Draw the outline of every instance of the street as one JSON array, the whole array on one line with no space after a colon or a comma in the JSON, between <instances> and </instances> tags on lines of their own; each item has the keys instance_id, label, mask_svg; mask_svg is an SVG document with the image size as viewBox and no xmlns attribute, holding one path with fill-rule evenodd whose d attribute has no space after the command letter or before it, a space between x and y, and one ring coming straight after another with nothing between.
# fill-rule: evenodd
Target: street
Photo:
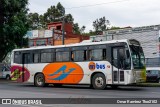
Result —
<instances>
[{"instance_id":1,"label":"street","mask_svg":"<svg viewBox=\"0 0 160 107\"><path fill-rule=\"evenodd\" d=\"M104 90L97 90L91 89L87 86L83 85L78 85L74 86L68 85L60 87L55 87L51 85L52 86L44 87L36 87L32 84L26 83L20 83L10 82L3 80L1 80L0 83L0 98L160 98L160 94L159 89L160 91L160 87L145 87L127 86L122 86L116 89L113 89L109 87ZM66 104L64 105L56 104L54 105L15 105L17 106L10 105L3 105L3 107L8 107L12 106L12 107L16 106L22 107L26 106L27 107L39 107L37 106L44 107L50 107L54 106L59 107L66 107L75 106ZM124 107L128 105L121 104L118 106L122 106ZM94 105L84 105L85 106L93 106L97 107ZM144 104L143 104L138 105L143 107ZM159 106L156 104L154 104L153 107L155 106ZM110 106L115 106L112 104L110 104ZM101 103L101 106L105 106L104 104L102 105ZM77 105L79 107L83 105L81 105ZM133 106L134 106L134 104L130 105Z\"/></svg>"}]
</instances>

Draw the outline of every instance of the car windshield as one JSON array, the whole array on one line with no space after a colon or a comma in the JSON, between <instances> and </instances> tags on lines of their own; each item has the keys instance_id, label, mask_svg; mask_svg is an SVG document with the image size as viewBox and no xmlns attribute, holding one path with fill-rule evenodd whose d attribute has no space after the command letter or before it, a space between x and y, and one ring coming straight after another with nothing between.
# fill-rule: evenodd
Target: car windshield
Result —
<instances>
[{"instance_id":1,"label":"car windshield","mask_svg":"<svg viewBox=\"0 0 160 107\"><path fill-rule=\"evenodd\" d=\"M133 63L134 69L140 69L144 68L145 60L144 54L142 48L143 47L131 45L130 44L131 54L132 58L131 56Z\"/></svg>"}]
</instances>

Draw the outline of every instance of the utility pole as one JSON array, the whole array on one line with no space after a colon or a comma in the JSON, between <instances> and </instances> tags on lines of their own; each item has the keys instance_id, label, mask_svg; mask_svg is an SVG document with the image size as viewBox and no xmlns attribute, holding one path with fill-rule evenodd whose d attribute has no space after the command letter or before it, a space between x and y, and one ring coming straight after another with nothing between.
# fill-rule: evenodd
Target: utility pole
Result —
<instances>
[{"instance_id":1,"label":"utility pole","mask_svg":"<svg viewBox=\"0 0 160 107\"><path fill-rule=\"evenodd\" d=\"M64 35L65 37L64 32L65 28L64 30L65 18L65 14L63 15L62 28L62 45L66 44L64 42Z\"/></svg>"},{"instance_id":2,"label":"utility pole","mask_svg":"<svg viewBox=\"0 0 160 107\"><path fill-rule=\"evenodd\" d=\"M65 43L64 39L65 37L64 32L65 28L64 30L65 18L65 10L63 10L62 14L63 12L63 16L62 27L62 45L66 44Z\"/></svg>"}]
</instances>

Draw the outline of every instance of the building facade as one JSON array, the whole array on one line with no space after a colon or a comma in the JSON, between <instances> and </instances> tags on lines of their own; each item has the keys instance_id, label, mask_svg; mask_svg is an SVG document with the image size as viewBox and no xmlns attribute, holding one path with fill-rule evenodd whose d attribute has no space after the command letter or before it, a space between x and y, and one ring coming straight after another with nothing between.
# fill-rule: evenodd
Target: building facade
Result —
<instances>
[{"instance_id":1,"label":"building facade","mask_svg":"<svg viewBox=\"0 0 160 107\"><path fill-rule=\"evenodd\" d=\"M160 44L159 40L160 36L160 25L153 25L151 26L138 27L132 28L128 28L113 30L104 31L103 33L103 37L102 36L102 35L100 36L96 35L98 36L92 36L89 38L93 41L99 41L99 39L100 37L105 39L101 40L104 41L125 39L135 39L139 41L140 41L141 44L144 51L147 66L160 66Z\"/></svg>"},{"instance_id":2,"label":"building facade","mask_svg":"<svg viewBox=\"0 0 160 107\"><path fill-rule=\"evenodd\" d=\"M54 23L50 23L48 24L48 28L46 31L45 29L37 30L28 31L27 33L27 37L29 37L29 47L36 46L42 46L46 45L44 46L51 45L62 45L62 35L63 25L64 27L64 43L66 44L70 44L82 42L84 40L89 40L89 36L85 36L76 34L73 33L73 28L72 23L65 23L64 26L62 22L52 22Z\"/></svg>"},{"instance_id":3,"label":"building facade","mask_svg":"<svg viewBox=\"0 0 160 107\"><path fill-rule=\"evenodd\" d=\"M155 26L151 26L139 27L126 29L114 30L105 31L104 34L104 35L106 38L106 40L111 40L128 39L135 39L139 41L140 41L141 44L143 48L145 56L147 57L145 58L152 58L159 57L160 50L159 47L159 41L160 29L160 25L153 25Z\"/></svg>"}]
</instances>

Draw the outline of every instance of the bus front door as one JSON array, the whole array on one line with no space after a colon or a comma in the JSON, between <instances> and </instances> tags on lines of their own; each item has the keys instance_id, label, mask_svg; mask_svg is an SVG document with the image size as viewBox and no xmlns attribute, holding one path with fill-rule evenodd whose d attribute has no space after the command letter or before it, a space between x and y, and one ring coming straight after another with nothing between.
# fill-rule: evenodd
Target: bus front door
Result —
<instances>
[{"instance_id":1,"label":"bus front door","mask_svg":"<svg viewBox=\"0 0 160 107\"><path fill-rule=\"evenodd\" d=\"M112 83L115 84L123 84L124 82L124 63L125 53L124 55L125 51L125 48L123 47L113 47L112 50Z\"/></svg>"}]
</instances>

